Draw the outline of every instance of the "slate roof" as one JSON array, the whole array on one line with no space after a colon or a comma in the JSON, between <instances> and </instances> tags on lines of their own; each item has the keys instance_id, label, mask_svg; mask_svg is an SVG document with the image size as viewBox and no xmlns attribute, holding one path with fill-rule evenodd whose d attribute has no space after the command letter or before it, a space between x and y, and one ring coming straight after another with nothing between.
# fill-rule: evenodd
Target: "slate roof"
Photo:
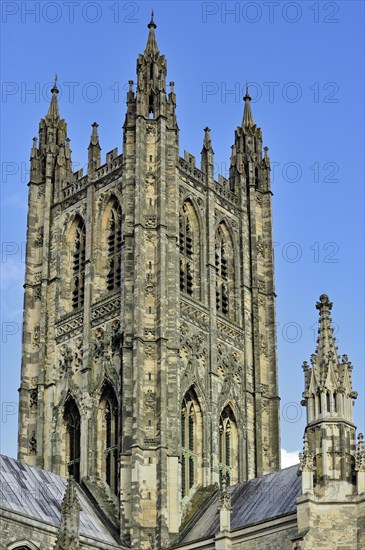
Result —
<instances>
[{"instance_id":1,"label":"slate roof","mask_svg":"<svg viewBox=\"0 0 365 550\"><path fill-rule=\"evenodd\" d=\"M301 478L298 474L298 464L279 471L235 485L229 488L232 506L231 519L231 531L239 529L293 513L296 511L296 499L301 493ZM200 517L194 516L184 529L179 540L179 544L212 537L219 531L219 492L217 491L204 511L200 513Z\"/></svg>"},{"instance_id":2,"label":"slate roof","mask_svg":"<svg viewBox=\"0 0 365 550\"><path fill-rule=\"evenodd\" d=\"M29 517L41 520L58 527L60 523L61 513L61 505L67 485L67 479L54 474L20 462L10 457L0 455L0 507L9 510L22 513ZM82 510L80 514L80 534L118 547L117 542L98 516L95 510L83 491L77 485L77 494Z\"/></svg>"}]
</instances>

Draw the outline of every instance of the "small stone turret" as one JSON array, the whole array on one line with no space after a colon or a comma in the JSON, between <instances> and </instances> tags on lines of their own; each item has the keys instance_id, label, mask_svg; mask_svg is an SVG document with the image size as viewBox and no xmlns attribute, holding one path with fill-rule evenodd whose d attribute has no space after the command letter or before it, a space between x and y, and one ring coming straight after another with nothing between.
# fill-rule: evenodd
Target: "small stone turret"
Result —
<instances>
[{"instance_id":1,"label":"small stone turret","mask_svg":"<svg viewBox=\"0 0 365 550\"><path fill-rule=\"evenodd\" d=\"M332 304L327 295L323 294L315 306L319 311L319 326L316 352L311 357L311 367L305 361L302 367L304 371L305 383L304 399L302 403L307 408L307 425L306 429L304 451L301 458L303 477L307 479L308 463L312 461L312 473L315 466L314 483L318 490L325 490L329 480L347 483L354 483L355 427L353 423L353 399L357 398L357 393L353 391L351 376L352 366L346 355L339 358L330 315ZM304 484L307 489L311 487L312 482L308 479Z\"/></svg>"},{"instance_id":2,"label":"small stone turret","mask_svg":"<svg viewBox=\"0 0 365 550\"><path fill-rule=\"evenodd\" d=\"M358 395L353 390L351 376L352 367L346 355L339 357L330 315L332 304L327 295L323 294L315 306L319 312L319 326L316 352L311 356L311 366L305 361L302 366L305 380L302 405L306 407L307 415L307 425L305 429L303 451L299 456L302 486L301 495L297 500L297 517L298 527L297 548L308 550L315 548L363 548L364 534L364 526L365 458L363 435L359 433L356 449L356 429L353 423L353 401Z\"/></svg>"}]
</instances>

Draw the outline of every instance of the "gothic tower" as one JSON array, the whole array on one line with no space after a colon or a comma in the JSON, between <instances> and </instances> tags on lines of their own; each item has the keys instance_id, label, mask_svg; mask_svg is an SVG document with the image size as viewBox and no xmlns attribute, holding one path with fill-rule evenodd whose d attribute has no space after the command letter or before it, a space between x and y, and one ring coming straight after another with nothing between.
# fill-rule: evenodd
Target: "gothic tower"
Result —
<instances>
[{"instance_id":1,"label":"gothic tower","mask_svg":"<svg viewBox=\"0 0 365 550\"><path fill-rule=\"evenodd\" d=\"M124 126L122 155L115 149L108 153L102 165L97 123L93 123L88 155L88 173L72 172L70 148L65 121L60 117L55 82L49 112L40 124L38 145L35 137L31 155L19 431L19 459L64 476L70 473L98 502L105 515L120 529L121 537L134 548L166 547L197 505L221 479L232 484L279 469L279 406L277 374L270 167L267 147L262 155L262 133L253 120L248 89L245 96L243 121L235 132L228 179L214 173L214 155L209 128L205 129L199 170L195 157L187 152L180 158L174 82L166 86L167 65L158 48L152 16L146 49L137 59L137 83L130 82Z\"/></svg>"}]
</instances>

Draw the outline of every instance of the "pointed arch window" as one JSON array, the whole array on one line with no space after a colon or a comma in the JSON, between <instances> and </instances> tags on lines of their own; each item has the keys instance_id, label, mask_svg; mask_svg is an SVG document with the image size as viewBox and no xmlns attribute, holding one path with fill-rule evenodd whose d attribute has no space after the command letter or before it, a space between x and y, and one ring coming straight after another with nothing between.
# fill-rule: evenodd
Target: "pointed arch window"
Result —
<instances>
[{"instance_id":1,"label":"pointed arch window","mask_svg":"<svg viewBox=\"0 0 365 550\"><path fill-rule=\"evenodd\" d=\"M181 444L182 488L182 497L189 495L191 489L199 484L200 480L200 453L202 435L201 412L195 392L192 388L185 396L183 400L181 412Z\"/></svg>"},{"instance_id":2,"label":"pointed arch window","mask_svg":"<svg viewBox=\"0 0 365 550\"><path fill-rule=\"evenodd\" d=\"M80 482L80 458L81 454L80 449L81 423L80 414L76 404L73 400L70 400L66 406L64 416L66 424L67 438L66 443L67 465L68 473L74 477L75 481Z\"/></svg>"},{"instance_id":3,"label":"pointed arch window","mask_svg":"<svg viewBox=\"0 0 365 550\"><path fill-rule=\"evenodd\" d=\"M223 411L220 417L219 426L219 466L221 478L225 477L228 485L237 482L237 477L236 458L238 450L238 436L237 427L233 413L230 407L228 405Z\"/></svg>"},{"instance_id":4,"label":"pointed arch window","mask_svg":"<svg viewBox=\"0 0 365 550\"><path fill-rule=\"evenodd\" d=\"M80 219L76 228L75 235L72 266L72 302L73 310L82 307L84 303L85 275L85 265L86 243L86 235L84 222Z\"/></svg>"},{"instance_id":5,"label":"pointed arch window","mask_svg":"<svg viewBox=\"0 0 365 550\"><path fill-rule=\"evenodd\" d=\"M216 305L217 311L226 316L233 318L234 316L234 299L233 301L234 292L233 249L231 241L227 232L226 232L221 225L217 230L215 242L215 256L216 278Z\"/></svg>"},{"instance_id":6,"label":"pointed arch window","mask_svg":"<svg viewBox=\"0 0 365 550\"><path fill-rule=\"evenodd\" d=\"M199 285L200 254L199 243L199 226L195 211L189 201L186 201L181 209L179 223L179 237L180 259L180 290L185 293L196 298L200 298Z\"/></svg>"},{"instance_id":7,"label":"pointed arch window","mask_svg":"<svg viewBox=\"0 0 365 550\"><path fill-rule=\"evenodd\" d=\"M108 262L107 285L107 289L110 291L120 288L121 282L121 254L122 232L122 214L120 205L116 202L115 202L111 210L108 232Z\"/></svg>"},{"instance_id":8,"label":"pointed arch window","mask_svg":"<svg viewBox=\"0 0 365 550\"><path fill-rule=\"evenodd\" d=\"M102 423L101 430L101 437L99 438L100 446L100 457L102 461L100 465L102 473L102 477L104 477L105 481L115 495L118 495L118 403L114 392L112 388L107 386L103 393L100 403L100 415Z\"/></svg>"}]
</instances>

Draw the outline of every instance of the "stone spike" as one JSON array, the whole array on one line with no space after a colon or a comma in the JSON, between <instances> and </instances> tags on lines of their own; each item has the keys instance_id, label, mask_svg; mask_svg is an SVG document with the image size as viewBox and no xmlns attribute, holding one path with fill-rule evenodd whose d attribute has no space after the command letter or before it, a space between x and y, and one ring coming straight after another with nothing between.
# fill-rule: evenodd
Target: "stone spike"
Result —
<instances>
[{"instance_id":1,"label":"stone spike","mask_svg":"<svg viewBox=\"0 0 365 550\"><path fill-rule=\"evenodd\" d=\"M250 103L252 98L249 94L248 88L248 84L246 81L246 92L244 98L243 98L245 103L244 110L243 120L242 124L243 128L247 128L255 126L255 125L252 112Z\"/></svg>"},{"instance_id":2,"label":"stone spike","mask_svg":"<svg viewBox=\"0 0 365 550\"><path fill-rule=\"evenodd\" d=\"M57 85L57 76L56 74L54 84L51 90L52 94L51 102L49 108L47 115L47 118L54 122L58 121L60 118L60 116L58 104L58 100L57 96L59 92Z\"/></svg>"},{"instance_id":3,"label":"stone spike","mask_svg":"<svg viewBox=\"0 0 365 550\"><path fill-rule=\"evenodd\" d=\"M327 373L327 367L324 373L324 369L330 362L337 372L338 360L337 351L335 338L333 334L333 328L331 322L330 312L333 304L330 301L327 295L322 294L317 302L316 307L319 311L318 345L316 350L317 358L317 362L320 367L322 376L322 381L324 381Z\"/></svg>"},{"instance_id":4,"label":"stone spike","mask_svg":"<svg viewBox=\"0 0 365 550\"><path fill-rule=\"evenodd\" d=\"M154 21L154 13L152 10L151 19L147 26L149 29L149 34L146 47L144 54L147 55L154 55L159 53L159 51L156 39L155 30L157 26Z\"/></svg>"}]
</instances>

